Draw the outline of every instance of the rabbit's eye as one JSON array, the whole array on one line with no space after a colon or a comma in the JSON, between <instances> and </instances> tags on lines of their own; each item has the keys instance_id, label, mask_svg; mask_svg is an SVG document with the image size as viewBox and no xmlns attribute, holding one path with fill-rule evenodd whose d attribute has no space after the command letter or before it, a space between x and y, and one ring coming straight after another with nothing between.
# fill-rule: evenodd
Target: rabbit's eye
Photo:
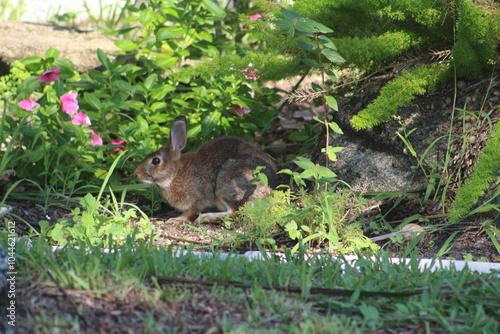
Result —
<instances>
[{"instance_id":1,"label":"rabbit's eye","mask_svg":"<svg viewBox=\"0 0 500 334\"><path fill-rule=\"evenodd\" d=\"M161 160L158 158L156 157L152 159L152 163L153 165L157 165L160 164Z\"/></svg>"}]
</instances>

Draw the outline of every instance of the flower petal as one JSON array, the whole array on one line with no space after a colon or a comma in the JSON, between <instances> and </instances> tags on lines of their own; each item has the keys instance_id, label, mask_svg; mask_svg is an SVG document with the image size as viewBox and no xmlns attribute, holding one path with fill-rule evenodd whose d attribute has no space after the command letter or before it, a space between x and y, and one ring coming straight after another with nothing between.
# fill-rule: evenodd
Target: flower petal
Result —
<instances>
[{"instance_id":1,"label":"flower petal","mask_svg":"<svg viewBox=\"0 0 500 334\"><path fill-rule=\"evenodd\" d=\"M249 17L251 21L259 19L265 17L265 14L261 13L257 13L259 14L254 14L249 16Z\"/></svg>"},{"instance_id":2,"label":"flower petal","mask_svg":"<svg viewBox=\"0 0 500 334\"><path fill-rule=\"evenodd\" d=\"M231 107L235 110L231 112L239 117L242 117L244 114L252 112L250 108L246 108L239 105L234 105Z\"/></svg>"},{"instance_id":3,"label":"flower petal","mask_svg":"<svg viewBox=\"0 0 500 334\"><path fill-rule=\"evenodd\" d=\"M111 144L116 145L122 146L114 149L113 152L118 152L122 150L125 150L126 145L127 147L127 142L123 140L119 140L111 139Z\"/></svg>"},{"instance_id":4,"label":"flower petal","mask_svg":"<svg viewBox=\"0 0 500 334\"><path fill-rule=\"evenodd\" d=\"M72 123L76 125L82 125L86 127L91 125L91 122L89 116L81 112L78 113L72 117Z\"/></svg>"},{"instance_id":5,"label":"flower petal","mask_svg":"<svg viewBox=\"0 0 500 334\"><path fill-rule=\"evenodd\" d=\"M76 98L77 97L77 93L70 93L60 96L60 98L62 105L62 110L68 114L71 115L75 114L78 111L79 107L78 102Z\"/></svg>"},{"instance_id":6,"label":"flower petal","mask_svg":"<svg viewBox=\"0 0 500 334\"><path fill-rule=\"evenodd\" d=\"M103 141L101 137L98 135L92 130L89 130L87 131L93 135L93 139L91 141L92 146L101 146L103 145Z\"/></svg>"},{"instance_id":7,"label":"flower petal","mask_svg":"<svg viewBox=\"0 0 500 334\"><path fill-rule=\"evenodd\" d=\"M48 84L49 84L52 82L59 80L60 78L59 74L62 68L56 67L39 75L38 80L43 83Z\"/></svg>"},{"instance_id":8,"label":"flower petal","mask_svg":"<svg viewBox=\"0 0 500 334\"><path fill-rule=\"evenodd\" d=\"M30 99L24 99L18 103L18 106L27 111L31 111L35 108L41 107L40 106L40 104Z\"/></svg>"}]
</instances>

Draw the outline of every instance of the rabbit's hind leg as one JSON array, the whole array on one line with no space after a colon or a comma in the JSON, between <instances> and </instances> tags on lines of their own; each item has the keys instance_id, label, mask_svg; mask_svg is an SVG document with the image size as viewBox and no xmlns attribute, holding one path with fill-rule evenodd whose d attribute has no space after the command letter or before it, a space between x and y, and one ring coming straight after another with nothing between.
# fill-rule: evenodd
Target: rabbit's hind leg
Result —
<instances>
[{"instance_id":1,"label":"rabbit's hind leg","mask_svg":"<svg viewBox=\"0 0 500 334\"><path fill-rule=\"evenodd\" d=\"M211 212L200 214L196 220L195 219L195 223L210 222L215 222L220 220L224 217L228 215L234 214L234 210L230 209L229 210L220 212Z\"/></svg>"}]
</instances>

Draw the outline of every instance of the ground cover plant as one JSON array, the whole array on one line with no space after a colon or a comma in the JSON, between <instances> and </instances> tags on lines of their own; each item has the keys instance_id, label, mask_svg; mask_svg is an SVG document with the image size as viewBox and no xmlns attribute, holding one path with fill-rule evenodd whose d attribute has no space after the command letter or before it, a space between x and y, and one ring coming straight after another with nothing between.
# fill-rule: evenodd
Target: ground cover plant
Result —
<instances>
[{"instance_id":1,"label":"ground cover plant","mask_svg":"<svg viewBox=\"0 0 500 334\"><path fill-rule=\"evenodd\" d=\"M370 1L298 2L285 8L264 0L231 8L209 0L183 1L150 1L116 10L103 30L117 37L118 55L95 50L102 66L84 73L77 72L70 60L61 58L57 49L48 48L44 57L29 57L13 63L9 74L0 79L1 109L0 218L5 226L15 223L17 234L26 238L17 245L16 263L19 273L19 310L25 331L46 332L96 331L175 332L370 332L385 330L416 332L498 332L499 286L495 274L476 275L468 270L418 270L417 253L439 258L457 256L449 250L458 237L458 231L448 232L484 212L474 227L491 245L492 252L458 254L469 260L500 259L498 126L498 105L489 109L485 102L479 110L455 110L462 118L452 116L449 132L442 137L449 142L445 160L432 164L411 146L411 131L399 135L429 183L422 196L407 192L366 194L355 192L330 169L342 148L329 145L329 132L343 133L331 115L339 112L340 92L353 93L376 72L392 67L386 83L375 102L350 120L355 128L372 127L396 115L398 107L446 80L497 73L498 7L493 4L464 1L391 5L384 1L368 12ZM277 163L293 162L283 166L281 174L287 181L271 197L243 207L235 219L225 219L219 224L182 224L175 235L158 213L161 200L155 188L145 189L131 176L136 162L165 143L171 121L180 114L189 118L189 149L220 135L239 135L264 144L277 117L284 117L287 103L306 101L320 110L301 131L288 131L286 141L300 144L302 149L276 157ZM487 123L484 144L474 169L467 174L452 170L451 151L458 141L465 151L469 134L456 135L453 126L472 117ZM193 249L239 253L248 248L261 250L264 260L249 261L242 258L218 259L218 255L201 257L185 254L177 257L174 250L188 245ZM439 205L442 224L431 224L433 217L405 212L401 220L390 217L412 195L424 205ZM37 204L43 218L30 223L15 211L16 200ZM359 254L357 267L325 257L302 260L310 252L339 255ZM288 91L265 83L289 77L299 82ZM421 56L425 61L405 61L416 52L444 52L444 57ZM411 256L410 265L391 265L388 256ZM323 158L316 161L301 156L316 147ZM311 74L320 78L305 89L296 87ZM16 236L6 228L0 235L5 246ZM263 250L286 253L286 261L280 261ZM447 231L438 245L432 235ZM498 87L495 75L490 75L492 92ZM201 242L191 237L192 232L204 236ZM379 212L373 209L385 205L390 209ZM52 212L65 212L52 220ZM263 180L257 169L255 178ZM52 251L54 245L65 247Z\"/></svg>"}]
</instances>

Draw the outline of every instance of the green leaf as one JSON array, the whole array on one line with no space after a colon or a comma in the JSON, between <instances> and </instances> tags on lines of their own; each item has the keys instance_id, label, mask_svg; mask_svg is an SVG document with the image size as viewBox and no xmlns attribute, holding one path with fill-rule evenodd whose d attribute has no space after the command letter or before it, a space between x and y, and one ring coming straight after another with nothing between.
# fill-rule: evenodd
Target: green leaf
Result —
<instances>
[{"instance_id":1,"label":"green leaf","mask_svg":"<svg viewBox=\"0 0 500 334\"><path fill-rule=\"evenodd\" d=\"M377 308L371 305L367 305L363 303L363 304L358 307L359 310L367 321L368 320L372 319L375 320L380 318L379 312Z\"/></svg>"},{"instance_id":2,"label":"green leaf","mask_svg":"<svg viewBox=\"0 0 500 334\"><path fill-rule=\"evenodd\" d=\"M214 16L217 16L222 18L226 16L226 14L225 10L220 7L216 2L209 0L203 0L202 2L205 8L211 12Z\"/></svg>"},{"instance_id":3,"label":"green leaf","mask_svg":"<svg viewBox=\"0 0 500 334\"><path fill-rule=\"evenodd\" d=\"M335 122L330 122L329 125L330 129L336 133L339 134L343 134L343 132L339 125Z\"/></svg>"},{"instance_id":4,"label":"green leaf","mask_svg":"<svg viewBox=\"0 0 500 334\"><path fill-rule=\"evenodd\" d=\"M154 14L151 8L146 8L146 9L141 11L139 17L139 21L142 25L146 26L152 24L154 20Z\"/></svg>"},{"instance_id":5,"label":"green leaf","mask_svg":"<svg viewBox=\"0 0 500 334\"><path fill-rule=\"evenodd\" d=\"M315 50L317 46L314 43L306 41L299 40L297 42L302 49L310 51L313 50Z\"/></svg>"},{"instance_id":6,"label":"green leaf","mask_svg":"<svg viewBox=\"0 0 500 334\"><path fill-rule=\"evenodd\" d=\"M20 99L28 98L30 94L34 91L39 89L41 84L36 76L32 76L24 81L17 89L18 97Z\"/></svg>"},{"instance_id":7,"label":"green leaf","mask_svg":"<svg viewBox=\"0 0 500 334\"><path fill-rule=\"evenodd\" d=\"M102 72L91 69L88 71L90 77L98 83L102 84L106 84L108 83L107 76L102 73Z\"/></svg>"},{"instance_id":8,"label":"green leaf","mask_svg":"<svg viewBox=\"0 0 500 334\"><path fill-rule=\"evenodd\" d=\"M59 109L58 105L54 104L50 105L47 105L39 109L40 112L45 116L50 116L58 112L59 110Z\"/></svg>"},{"instance_id":9,"label":"green leaf","mask_svg":"<svg viewBox=\"0 0 500 334\"><path fill-rule=\"evenodd\" d=\"M66 236L63 230L63 225L57 222L49 233L49 236L57 243L62 246L63 246L67 243Z\"/></svg>"},{"instance_id":10,"label":"green leaf","mask_svg":"<svg viewBox=\"0 0 500 334\"><path fill-rule=\"evenodd\" d=\"M212 132L220 123L220 120L222 115L220 111L215 111L210 113L210 117L208 117L202 121L202 130L203 134L207 134Z\"/></svg>"},{"instance_id":11,"label":"green leaf","mask_svg":"<svg viewBox=\"0 0 500 334\"><path fill-rule=\"evenodd\" d=\"M306 22L308 22L308 24L312 25L317 32L325 34L334 32L333 31L333 30L326 26L318 22L308 19L306 19Z\"/></svg>"},{"instance_id":12,"label":"green leaf","mask_svg":"<svg viewBox=\"0 0 500 334\"><path fill-rule=\"evenodd\" d=\"M308 179L310 180L315 178L317 174L314 170L310 169L305 169L301 174L300 172L300 177L303 179Z\"/></svg>"},{"instance_id":13,"label":"green leaf","mask_svg":"<svg viewBox=\"0 0 500 334\"><path fill-rule=\"evenodd\" d=\"M306 36L313 36L316 31L316 30L313 24L312 24L308 21L303 21L305 22L300 22L294 26L297 31L298 34Z\"/></svg>"},{"instance_id":14,"label":"green leaf","mask_svg":"<svg viewBox=\"0 0 500 334\"><path fill-rule=\"evenodd\" d=\"M330 70L328 70L324 72L328 75L328 76L333 82L337 82L338 80L338 79L334 72Z\"/></svg>"},{"instance_id":15,"label":"green leaf","mask_svg":"<svg viewBox=\"0 0 500 334\"><path fill-rule=\"evenodd\" d=\"M152 73L154 74L149 75L144 82L144 86L149 90L150 89L155 85L158 80L158 76L156 73Z\"/></svg>"},{"instance_id":16,"label":"green leaf","mask_svg":"<svg viewBox=\"0 0 500 334\"><path fill-rule=\"evenodd\" d=\"M30 162L34 163L40 160L46 155L43 147L39 147L41 148L35 150L28 153L27 156Z\"/></svg>"},{"instance_id":17,"label":"green leaf","mask_svg":"<svg viewBox=\"0 0 500 334\"><path fill-rule=\"evenodd\" d=\"M101 110L101 103L99 99L99 98L96 97L95 94L86 92L84 94L84 98L87 103L97 110Z\"/></svg>"},{"instance_id":18,"label":"green leaf","mask_svg":"<svg viewBox=\"0 0 500 334\"><path fill-rule=\"evenodd\" d=\"M281 20L273 20L273 23L277 25L279 27L284 30L289 30L292 25L289 21Z\"/></svg>"},{"instance_id":19,"label":"green leaf","mask_svg":"<svg viewBox=\"0 0 500 334\"><path fill-rule=\"evenodd\" d=\"M335 51L331 49L323 49L321 52L324 56L328 58L331 62L340 63L345 62L345 59L341 56Z\"/></svg>"},{"instance_id":20,"label":"green leaf","mask_svg":"<svg viewBox=\"0 0 500 334\"><path fill-rule=\"evenodd\" d=\"M54 48L49 48L46 52L45 54L46 58L51 58L56 59L58 58L60 53L59 50L58 50Z\"/></svg>"},{"instance_id":21,"label":"green leaf","mask_svg":"<svg viewBox=\"0 0 500 334\"><path fill-rule=\"evenodd\" d=\"M337 161L337 158L336 153L342 151L343 149L343 147L336 147L328 146L328 152L325 147L321 150L323 153L327 153L327 156L330 161ZM333 176L328 176L331 177Z\"/></svg>"},{"instance_id":22,"label":"green leaf","mask_svg":"<svg viewBox=\"0 0 500 334\"><path fill-rule=\"evenodd\" d=\"M316 165L318 175L325 178L334 178L337 176L333 171L328 168L327 167L318 165L317 167Z\"/></svg>"},{"instance_id":23,"label":"green leaf","mask_svg":"<svg viewBox=\"0 0 500 334\"><path fill-rule=\"evenodd\" d=\"M291 21L296 20L304 19L305 17L295 12L288 10L284 8L281 8L281 12L285 18Z\"/></svg>"},{"instance_id":24,"label":"green leaf","mask_svg":"<svg viewBox=\"0 0 500 334\"><path fill-rule=\"evenodd\" d=\"M295 161L294 162L300 167L306 170L314 167L315 165L313 162L306 158L302 157L297 157Z\"/></svg>"},{"instance_id":25,"label":"green leaf","mask_svg":"<svg viewBox=\"0 0 500 334\"><path fill-rule=\"evenodd\" d=\"M149 127L148 122L141 116L139 115L136 117L135 124L135 125L139 126L140 132L146 132Z\"/></svg>"},{"instance_id":26,"label":"green leaf","mask_svg":"<svg viewBox=\"0 0 500 334\"><path fill-rule=\"evenodd\" d=\"M171 121L171 117L167 114L163 113L162 114L158 114L148 117L148 121L154 123L163 123L169 121Z\"/></svg>"},{"instance_id":27,"label":"green leaf","mask_svg":"<svg viewBox=\"0 0 500 334\"><path fill-rule=\"evenodd\" d=\"M338 111L338 104L336 99L332 96L327 96L325 97L327 105L331 108L336 111Z\"/></svg>"},{"instance_id":28,"label":"green leaf","mask_svg":"<svg viewBox=\"0 0 500 334\"><path fill-rule=\"evenodd\" d=\"M169 69L177 64L178 58L167 54L156 54L156 59L153 63L164 70L168 70Z\"/></svg>"},{"instance_id":29,"label":"green leaf","mask_svg":"<svg viewBox=\"0 0 500 334\"><path fill-rule=\"evenodd\" d=\"M324 25L312 20L306 18L306 19L302 21L295 25L295 28L299 31L300 31L302 35L308 36L312 36L315 34L319 33L324 34L333 32L333 30Z\"/></svg>"},{"instance_id":30,"label":"green leaf","mask_svg":"<svg viewBox=\"0 0 500 334\"><path fill-rule=\"evenodd\" d=\"M333 152L339 152L343 150L345 148L343 147L337 147L329 146L329 150Z\"/></svg>"},{"instance_id":31,"label":"green leaf","mask_svg":"<svg viewBox=\"0 0 500 334\"><path fill-rule=\"evenodd\" d=\"M336 46L331 39L326 36L322 35L318 38L321 43L322 43L325 48L328 48L336 51L337 50Z\"/></svg>"},{"instance_id":32,"label":"green leaf","mask_svg":"<svg viewBox=\"0 0 500 334\"><path fill-rule=\"evenodd\" d=\"M58 97L64 94L64 85L62 81L63 80L58 80L54 82L54 89Z\"/></svg>"},{"instance_id":33,"label":"green leaf","mask_svg":"<svg viewBox=\"0 0 500 334\"><path fill-rule=\"evenodd\" d=\"M97 55L99 60L107 70L111 70L109 69L111 68L109 59L105 53L99 48L97 50Z\"/></svg>"},{"instance_id":34,"label":"green leaf","mask_svg":"<svg viewBox=\"0 0 500 334\"><path fill-rule=\"evenodd\" d=\"M314 82L311 83L311 88L316 92L323 92L324 90L324 88L318 84Z\"/></svg>"},{"instance_id":35,"label":"green leaf","mask_svg":"<svg viewBox=\"0 0 500 334\"><path fill-rule=\"evenodd\" d=\"M137 87L134 86L129 83L122 80L113 80L111 84L112 86L117 88L125 92L132 93L140 93L138 94L144 93L142 90Z\"/></svg>"},{"instance_id":36,"label":"green leaf","mask_svg":"<svg viewBox=\"0 0 500 334\"><path fill-rule=\"evenodd\" d=\"M36 71L42 68L43 64L42 60L44 59L41 57L35 56L31 56L33 57L27 57L20 61L25 66L27 70L34 71Z\"/></svg>"},{"instance_id":37,"label":"green leaf","mask_svg":"<svg viewBox=\"0 0 500 334\"><path fill-rule=\"evenodd\" d=\"M329 160L330 161L334 162L337 161L337 156L335 152L329 151L328 151L326 155Z\"/></svg>"},{"instance_id":38,"label":"green leaf","mask_svg":"<svg viewBox=\"0 0 500 334\"><path fill-rule=\"evenodd\" d=\"M175 87L170 85L164 85L162 86L151 90L150 95L153 99L158 100L162 100L165 96L167 94L173 91L175 91Z\"/></svg>"},{"instance_id":39,"label":"green leaf","mask_svg":"<svg viewBox=\"0 0 500 334\"><path fill-rule=\"evenodd\" d=\"M172 26L170 27L163 27L159 29L158 30L155 34L157 42L158 41L162 41L166 39L170 39L175 38L182 35L186 32L186 28L177 26Z\"/></svg>"},{"instance_id":40,"label":"green leaf","mask_svg":"<svg viewBox=\"0 0 500 334\"><path fill-rule=\"evenodd\" d=\"M300 60L308 66L318 69L320 69L320 65L319 64L316 60L306 58L304 58Z\"/></svg>"},{"instance_id":41,"label":"green leaf","mask_svg":"<svg viewBox=\"0 0 500 334\"><path fill-rule=\"evenodd\" d=\"M329 160L333 162L337 161L337 156L335 152L329 150L326 155Z\"/></svg>"},{"instance_id":42,"label":"green leaf","mask_svg":"<svg viewBox=\"0 0 500 334\"><path fill-rule=\"evenodd\" d=\"M119 40L121 41L116 41L114 44L119 48L126 51L130 51L138 49L139 45L140 44L135 43L130 40Z\"/></svg>"},{"instance_id":43,"label":"green leaf","mask_svg":"<svg viewBox=\"0 0 500 334\"><path fill-rule=\"evenodd\" d=\"M324 124L324 119L320 117L316 116L313 116L313 120L314 120L319 123L322 124Z\"/></svg>"},{"instance_id":44,"label":"green leaf","mask_svg":"<svg viewBox=\"0 0 500 334\"><path fill-rule=\"evenodd\" d=\"M301 229L305 231L306 232L311 232L311 228L307 225L301 225Z\"/></svg>"}]
</instances>

